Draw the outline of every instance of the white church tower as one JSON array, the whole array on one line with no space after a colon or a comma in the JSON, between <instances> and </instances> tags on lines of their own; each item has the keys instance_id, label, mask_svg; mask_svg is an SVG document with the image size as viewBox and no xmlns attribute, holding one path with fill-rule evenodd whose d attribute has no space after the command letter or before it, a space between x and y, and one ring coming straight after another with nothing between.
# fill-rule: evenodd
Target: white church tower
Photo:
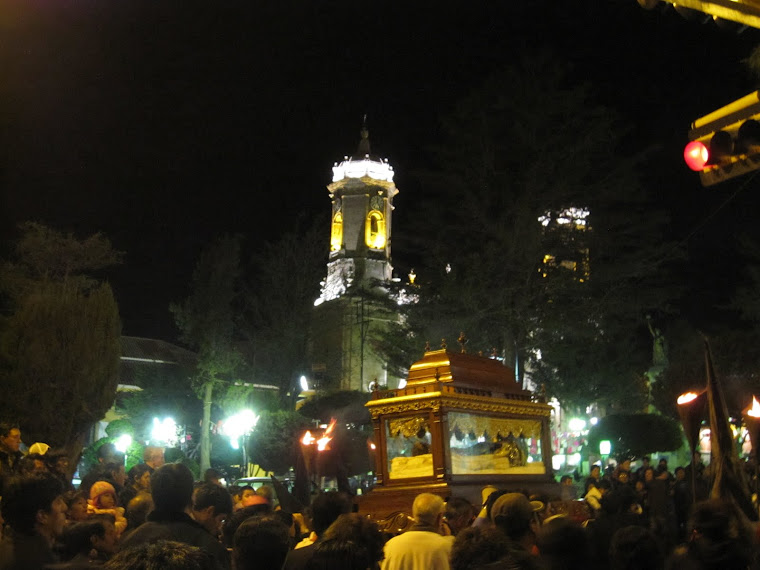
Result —
<instances>
[{"instance_id":1,"label":"white church tower","mask_svg":"<svg viewBox=\"0 0 760 570\"><path fill-rule=\"evenodd\" d=\"M320 297L316 300L312 340L313 374L318 385L324 388L367 391L375 380L381 385L387 385L395 379L389 379L383 362L373 351L373 336L382 331L388 320L397 318L382 308L376 299L388 296L387 285L392 279L391 252L391 223L394 197L398 192L393 182L394 172L387 159L381 159L371 154L368 130L365 123L356 153L333 167L332 183L327 187L332 204L332 208L327 275L323 282Z\"/></svg>"}]
</instances>

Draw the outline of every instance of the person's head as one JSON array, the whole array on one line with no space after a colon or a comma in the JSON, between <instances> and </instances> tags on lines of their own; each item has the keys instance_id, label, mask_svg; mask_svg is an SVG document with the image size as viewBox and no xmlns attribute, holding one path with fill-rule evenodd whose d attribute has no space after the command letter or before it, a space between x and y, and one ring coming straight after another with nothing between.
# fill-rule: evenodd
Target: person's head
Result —
<instances>
[{"instance_id":1,"label":"person's head","mask_svg":"<svg viewBox=\"0 0 760 570\"><path fill-rule=\"evenodd\" d=\"M618 481L623 484L625 484L629 483L629 472L627 471L620 471L618 474Z\"/></svg>"},{"instance_id":2,"label":"person's head","mask_svg":"<svg viewBox=\"0 0 760 570\"><path fill-rule=\"evenodd\" d=\"M151 494L147 492L139 492L126 506L126 516L128 523L128 528L132 529L136 528L145 522L149 513L155 508Z\"/></svg>"},{"instance_id":3,"label":"person's head","mask_svg":"<svg viewBox=\"0 0 760 570\"><path fill-rule=\"evenodd\" d=\"M543 504L537 501L530 502L523 493L507 493L500 496L493 505L491 512L491 518L495 525L511 539L517 540L534 530L538 523L536 513L543 508Z\"/></svg>"},{"instance_id":4,"label":"person's head","mask_svg":"<svg viewBox=\"0 0 760 570\"><path fill-rule=\"evenodd\" d=\"M21 433L18 425L8 422L0 422L0 449L4 449L13 453L18 453L21 442Z\"/></svg>"},{"instance_id":5,"label":"person's head","mask_svg":"<svg viewBox=\"0 0 760 570\"><path fill-rule=\"evenodd\" d=\"M221 524L224 519L232 513L232 500L228 491L219 485L211 483L204 483L195 489L193 493L193 518L214 536L218 535L221 529Z\"/></svg>"},{"instance_id":6,"label":"person's head","mask_svg":"<svg viewBox=\"0 0 760 570\"><path fill-rule=\"evenodd\" d=\"M598 479L601 475L601 466L596 464L591 466L590 472L590 476L593 478Z\"/></svg>"},{"instance_id":7,"label":"person's head","mask_svg":"<svg viewBox=\"0 0 760 570\"><path fill-rule=\"evenodd\" d=\"M456 536L461 530L471 525L477 514L475 508L468 500L461 497L452 497L446 502L445 513L445 519L452 534Z\"/></svg>"},{"instance_id":8,"label":"person's head","mask_svg":"<svg viewBox=\"0 0 760 570\"><path fill-rule=\"evenodd\" d=\"M445 508L443 500L440 496L429 493L421 493L415 497L412 508L412 513L413 517L418 524L439 528L442 522L443 515Z\"/></svg>"},{"instance_id":9,"label":"person's head","mask_svg":"<svg viewBox=\"0 0 760 570\"><path fill-rule=\"evenodd\" d=\"M628 458L624 458L620 463L619 468L621 471L625 471L629 472L631 469L631 460Z\"/></svg>"},{"instance_id":10,"label":"person's head","mask_svg":"<svg viewBox=\"0 0 760 570\"><path fill-rule=\"evenodd\" d=\"M93 484L90 490L90 500L94 508L109 509L116 507L117 502L115 489L108 481L98 481Z\"/></svg>"},{"instance_id":11,"label":"person's head","mask_svg":"<svg viewBox=\"0 0 760 570\"><path fill-rule=\"evenodd\" d=\"M161 540L154 543L146 543L122 550L103 566L104 570L152 570L156 569L167 570L215 570L219 567L213 556L200 548L178 542Z\"/></svg>"},{"instance_id":12,"label":"person's head","mask_svg":"<svg viewBox=\"0 0 760 570\"><path fill-rule=\"evenodd\" d=\"M69 467L70 463L69 458L65 452L60 450L58 451L49 451L44 455L49 468L53 472L63 476L69 476Z\"/></svg>"},{"instance_id":13,"label":"person's head","mask_svg":"<svg viewBox=\"0 0 760 570\"><path fill-rule=\"evenodd\" d=\"M613 536L610 548L610 567L614 570L637 570L645 568L662 568L664 563L664 556L659 543L650 530L640 526L628 526L619 529Z\"/></svg>"},{"instance_id":14,"label":"person's head","mask_svg":"<svg viewBox=\"0 0 760 570\"><path fill-rule=\"evenodd\" d=\"M573 484L573 480L571 476L569 475L563 475L560 479L560 484L563 485L568 486L572 486Z\"/></svg>"},{"instance_id":15,"label":"person's head","mask_svg":"<svg viewBox=\"0 0 760 570\"><path fill-rule=\"evenodd\" d=\"M211 483L219 485L223 475L221 472L213 468L208 468L204 473L203 481L206 483Z\"/></svg>"},{"instance_id":16,"label":"person's head","mask_svg":"<svg viewBox=\"0 0 760 570\"><path fill-rule=\"evenodd\" d=\"M101 522L92 520L82 521L67 526L64 531L61 540L63 547L63 560L69 560L78 555L82 554L87 555L94 547L93 543L98 539L102 540L105 536L105 527Z\"/></svg>"},{"instance_id":17,"label":"person's head","mask_svg":"<svg viewBox=\"0 0 760 570\"><path fill-rule=\"evenodd\" d=\"M385 540L376 523L365 516L358 513L347 513L339 516L323 534L314 555L316 564L315 568L330 570L341 568L363 570L370 568L375 568L377 563L383 558L383 548Z\"/></svg>"},{"instance_id":18,"label":"person's head","mask_svg":"<svg viewBox=\"0 0 760 570\"><path fill-rule=\"evenodd\" d=\"M334 491L319 493L312 501L310 509L312 530L316 533L317 536L321 536L327 529L341 514L345 514L351 512L352 507L351 500L346 494Z\"/></svg>"},{"instance_id":19,"label":"person's head","mask_svg":"<svg viewBox=\"0 0 760 570\"><path fill-rule=\"evenodd\" d=\"M647 484L648 483L654 480L655 476L655 470L651 467L647 467L644 471L644 480Z\"/></svg>"},{"instance_id":20,"label":"person's head","mask_svg":"<svg viewBox=\"0 0 760 570\"><path fill-rule=\"evenodd\" d=\"M264 570L282 568L289 549L289 528L277 517L268 515L260 517L252 517L243 522L237 529L234 535L232 556L233 566L236 570Z\"/></svg>"},{"instance_id":21,"label":"person's head","mask_svg":"<svg viewBox=\"0 0 760 570\"><path fill-rule=\"evenodd\" d=\"M112 463L116 463L119 456L119 453L113 443L107 442L100 446L96 452L96 456L99 463L103 464Z\"/></svg>"},{"instance_id":22,"label":"person's head","mask_svg":"<svg viewBox=\"0 0 760 570\"><path fill-rule=\"evenodd\" d=\"M674 474L677 481L681 481L685 479L686 477L686 472L684 468L680 466L675 469L675 470Z\"/></svg>"},{"instance_id":23,"label":"person's head","mask_svg":"<svg viewBox=\"0 0 760 570\"><path fill-rule=\"evenodd\" d=\"M270 504L274 504L274 492L273 488L269 485L262 485L256 490L256 494L262 497L267 500Z\"/></svg>"},{"instance_id":24,"label":"person's head","mask_svg":"<svg viewBox=\"0 0 760 570\"><path fill-rule=\"evenodd\" d=\"M545 564L548 569L559 569L582 568L587 567L590 561L591 548L585 530L576 522L567 516L557 515L546 520L538 529L536 535L536 545Z\"/></svg>"},{"instance_id":25,"label":"person's head","mask_svg":"<svg viewBox=\"0 0 760 570\"><path fill-rule=\"evenodd\" d=\"M230 516L226 518L222 526L222 535L223 543L230 549L233 545L235 533L241 524L250 518L257 517L261 517L273 514L268 504L263 504L243 508L236 511Z\"/></svg>"},{"instance_id":26,"label":"person's head","mask_svg":"<svg viewBox=\"0 0 760 570\"><path fill-rule=\"evenodd\" d=\"M99 524L104 528L103 534L98 534L92 541L92 545L94 549L103 554L110 556L114 554L118 548L118 534L115 527L115 517L110 514L97 514L88 519Z\"/></svg>"},{"instance_id":27,"label":"person's head","mask_svg":"<svg viewBox=\"0 0 760 570\"><path fill-rule=\"evenodd\" d=\"M251 506L249 505L244 505L243 502L244 500L250 503L251 497L255 497L256 493L251 485L244 485L236 488L233 493L233 497L234 505L235 509L243 508L245 506Z\"/></svg>"},{"instance_id":28,"label":"person's head","mask_svg":"<svg viewBox=\"0 0 760 570\"><path fill-rule=\"evenodd\" d=\"M2 516L5 521L15 532L27 535L40 534L51 542L62 533L66 523L66 504L62 496L64 490L62 482L52 474L45 472L12 479L4 489L4 494L2 498Z\"/></svg>"},{"instance_id":29,"label":"person's head","mask_svg":"<svg viewBox=\"0 0 760 570\"><path fill-rule=\"evenodd\" d=\"M134 466L129 470L128 479L130 485L136 490L150 492L150 485L151 471L149 466L143 463Z\"/></svg>"},{"instance_id":30,"label":"person's head","mask_svg":"<svg viewBox=\"0 0 760 570\"><path fill-rule=\"evenodd\" d=\"M143 458L144 463L153 469L157 469L164 465L165 461L164 456L164 447L148 446L144 449Z\"/></svg>"},{"instance_id":31,"label":"person's head","mask_svg":"<svg viewBox=\"0 0 760 570\"><path fill-rule=\"evenodd\" d=\"M463 529L456 537L451 550L451 570L469 570L502 559L510 550L502 532L493 526L476 526Z\"/></svg>"},{"instance_id":32,"label":"person's head","mask_svg":"<svg viewBox=\"0 0 760 570\"><path fill-rule=\"evenodd\" d=\"M193 475L187 466L177 463L163 465L152 474L151 481L151 491L156 511L167 512L183 512L191 504L194 482Z\"/></svg>"},{"instance_id":33,"label":"person's head","mask_svg":"<svg viewBox=\"0 0 760 570\"><path fill-rule=\"evenodd\" d=\"M62 495L67 506L66 516L69 521L80 522L86 520L88 516L87 511L87 504L88 494L83 491L70 491Z\"/></svg>"},{"instance_id":34,"label":"person's head","mask_svg":"<svg viewBox=\"0 0 760 570\"><path fill-rule=\"evenodd\" d=\"M104 465L104 469L110 480L121 488L126 484L127 477L124 464L120 462L109 462Z\"/></svg>"},{"instance_id":35,"label":"person's head","mask_svg":"<svg viewBox=\"0 0 760 570\"><path fill-rule=\"evenodd\" d=\"M61 541L64 548L64 557L71 558L77 555L90 553L93 549L107 556L111 556L117 551L118 543L118 538L115 528L113 515L96 515L86 521L74 523L66 528Z\"/></svg>"},{"instance_id":36,"label":"person's head","mask_svg":"<svg viewBox=\"0 0 760 570\"><path fill-rule=\"evenodd\" d=\"M646 456L642 457L642 467L647 467L650 465L651 461L651 460L650 456Z\"/></svg>"}]
</instances>

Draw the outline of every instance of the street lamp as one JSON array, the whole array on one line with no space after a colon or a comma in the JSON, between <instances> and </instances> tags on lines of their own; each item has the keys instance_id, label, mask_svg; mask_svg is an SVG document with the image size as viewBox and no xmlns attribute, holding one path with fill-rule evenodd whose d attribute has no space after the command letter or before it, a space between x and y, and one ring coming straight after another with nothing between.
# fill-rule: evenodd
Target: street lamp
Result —
<instances>
[{"instance_id":1,"label":"street lamp","mask_svg":"<svg viewBox=\"0 0 760 570\"><path fill-rule=\"evenodd\" d=\"M153 417L153 426L151 432L151 444L163 443L167 447L172 447L176 446L178 442L177 431L177 425L174 419L170 417L167 417L160 421L157 417Z\"/></svg>"},{"instance_id":2,"label":"street lamp","mask_svg":"<svg viewBox=\"0 0 760 570\"><path fill-rule=\"evenodd\" d=\"M261 417L247 408L228 418L223 422L221 431L223 435L227 436L233 449L240 449L240 437L245 438L252 432ZM247 468L248 464L246 447L245 442L242 447L243 455L243 472L247 474Z\"/></svg>"}]
</instances>

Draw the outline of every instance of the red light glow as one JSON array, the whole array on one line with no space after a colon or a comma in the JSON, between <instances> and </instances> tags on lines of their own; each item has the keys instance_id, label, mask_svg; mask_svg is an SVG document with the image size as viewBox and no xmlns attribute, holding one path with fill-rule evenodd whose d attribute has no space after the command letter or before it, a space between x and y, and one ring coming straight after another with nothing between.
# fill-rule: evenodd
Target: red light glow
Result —
<instances>
[{"instance_id":1,"label":"red light glow","mask_svg":"<svg viewBox=\"0 0 760 570\"><path fill-rule=\"evenodd\" d=\"M684 150L684 160L689 168L695 171L702 171L709 158L709 150L702 142L696 141L691 141L686 146Z\"/></svg>"}]
</instances>

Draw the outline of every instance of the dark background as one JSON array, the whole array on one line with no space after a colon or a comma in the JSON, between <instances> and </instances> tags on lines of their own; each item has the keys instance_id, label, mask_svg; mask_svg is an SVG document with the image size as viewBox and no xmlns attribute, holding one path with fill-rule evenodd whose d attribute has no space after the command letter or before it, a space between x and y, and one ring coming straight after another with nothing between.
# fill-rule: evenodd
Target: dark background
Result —
<instances>
[{"instance_id":1,"label":"dark background","mask_svg":"<svg viewBox=\"0 0 760 570\"><path fill-rule=\"evenodd\" d=\"M621 152L649 151L644 177L648 190L672 213L671 238L687 243L690 259L683 276L692 285L685 311L719 303L741 272L732 235L737 228L756 232L757 180L749 176L705 190L681 159L691 121L757 88L741 62L760 41L760 32L751 28L739 35L681 17L671 8L643 11L634 0L505 0L494 2L292 2L165 0L0 0L0 234L6 251L20 221L35 220L82 236L102 230L126 256L125 264L111 273L127 335L176 339L168 303L186 296L195 261L202 247L221 232L242 232L247 252L291 227L299 214L315 215L328 212L331 165L356 149L362 115L367 113L373 151L392 162L399 190L394 217L394 261L399 273L405 272L404 236L415 232L420 185L414 173L429 166L428 149L441 141L440 117L485 78L524 53L547 48L574 64L578 81L592 82L597 100L619 111L628 129Z\"/></svg>"}]
</instances>

